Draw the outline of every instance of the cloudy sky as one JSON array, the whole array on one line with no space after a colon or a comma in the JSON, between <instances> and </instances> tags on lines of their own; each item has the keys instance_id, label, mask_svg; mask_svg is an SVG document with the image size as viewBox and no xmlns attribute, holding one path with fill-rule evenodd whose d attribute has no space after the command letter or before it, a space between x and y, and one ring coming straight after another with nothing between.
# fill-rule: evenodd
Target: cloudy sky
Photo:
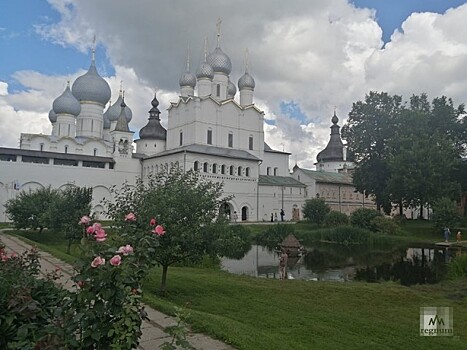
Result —
<instances>
[{"instance_id":1,"label":"cloudy sky","mask_svg":"<svg viewBox=\"0 0 467 350\"><path fill-rule=\"evenodd\" d=\"M111 84L113 102L117 97L121 80L126 92L126 102L133 111L132 130L137 131L146 123L153 93L157 89L162 111L178 98L178 80L184 69L188 46L194 71L203 57L203 41L206 36L212 49L216 43L216 19L222 18L222 48L232 60L231 80L235 83L244 72L244 50L249 49L249 71L256 81L255 102L265 113L265 139L273 148L290 152L292 167L296 160L301 167L313 168L317 153L328 143L331 117L335 107L342 126L354 102L361 100L371 89L405 96L427 92L430 98L445 95L453 98L456 104L467 102L467 5L465 1L447 0L290 0L286 1L260 0L177 0L98 0L0 0L0 137L0 147L17 147L20 133L51 133L48 113L54 99L61 94L68 80L72 81L85 72L90 65L90 50L95 34L97 38L96 60L99 73ZM163 124L167 124L167 113L163 112Z\"/></svg>"}]
</instances>

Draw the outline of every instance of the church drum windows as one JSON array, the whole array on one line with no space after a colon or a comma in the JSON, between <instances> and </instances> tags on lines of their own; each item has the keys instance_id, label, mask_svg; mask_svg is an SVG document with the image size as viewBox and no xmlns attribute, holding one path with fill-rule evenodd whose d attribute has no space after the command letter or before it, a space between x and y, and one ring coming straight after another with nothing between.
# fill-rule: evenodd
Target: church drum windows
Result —
<instances>
[{"instance_id":1,"label":"church drum windows","mask_svg":"<svg viewBox=\"0 0 467 350\"><path fill-rule=\"evenodd\" d=\"M232 166L234 165L230 166L229 170L229 174L232 175L234 175L234 166Z\"/></svg>"},{"instance_id":2,"label":"church drum windows","mask_svg":"<svg viewBox=\"0 0 467 350\"><path fill-rule=\"evenodd\" d=\"M249 150L253 150L253 136L250 135L249 138Z\"/></svg>"},{"instance_id":3,"label":"church drum windows","mask_svg":"<svg viewBox=\"0 0 467 350\"><path fill-rule=\"evenodd\" d=\"M233 146L233 133L231 132L229 132L228 137L228 147L232 148Z\"/></svg>"},{"instance_id":4,"label":"church drum windows","mask_svg":"<svg viewBox=\"0 0 467 350\"><path fill-rule=\"evenodd\" d=\"M208 163L206 162L204 162L203 167L203 172L207 173L208 171Z\"/></svg>"},{"instance_id":5,"label":"church drum windows","mask_svg":"<svg viewBox=\"0 0 467 350\"><path fill-rule=\"evenodd\" d=\"M212 129L208 129L207 132L207 144L212 145Z\"/></svg>"},{"instance_id":6,"label":"church drum windows","mask_svg":"<svg viewBox=\"0 0 467 350\"><path fill-rule=\"evenodd\" d=\"M216 174L217 172L217 165L215 162L212 166L212 173Z\"/></svg>"},{"instance_id":7,"label":"church drum windows","mask_svg":"<svg viewBox=\"0 0 467 350\"><path fill-rule=\"evenodd\" d=\"M222 165L221 168L221 174L223 174L223 176L226 172L226 165Z\"/></svg>"},{"instance_id":8,"label":"church drum windows","mask_svg":"<svg viewBox=\"0 0 467 350\"><path fill-rule=\"evenodd\" d=\"M199 167L199 163L200 162L196 161L195 160L193 169L196 171L198 171L200 166Z\"/></svg>"}]
</instances>

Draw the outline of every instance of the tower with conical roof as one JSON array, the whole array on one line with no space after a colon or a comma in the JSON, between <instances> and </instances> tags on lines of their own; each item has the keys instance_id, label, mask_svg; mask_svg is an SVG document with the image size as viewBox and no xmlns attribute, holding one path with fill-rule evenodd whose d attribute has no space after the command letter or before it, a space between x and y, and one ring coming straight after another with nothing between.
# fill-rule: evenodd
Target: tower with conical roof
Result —
<instances>
[{"instance_id":1,"label":"tower with conical roof","mask_svg":"<svg viewBox=\"0 0 467 350\"><path fill-rule=\"evenodd\" d=\"M114 157L131 158L132 152L133 132L129 129L127 117L126 112L126 105L123 97L122 99L121 110L115 128L115 129L110 131L110 135L112 136L114 147L113 151Z\"/></svg>"},{"instance_id":2,"label":"tower with conical roof","mask_svg":"<svg viewBox=\"0 0 467 350\"><path fill-rule=\"evenodd\" d=\"M154 98L151 103L152 107L149 112L149 117L148 122L145 126L140 129L139 134L139 139L135 141L137 148L137 153L141 153L149 155L153 155L161 152L165 150L166 148L167 130L161 125L160 118L160 112L158 108L159 103L155 92Z\"/></svg>"},{"instance_id":3,"label":"tower with conical roof","mask_svg":"<svg viewBox=\"0 0 467 350\"><path fill-rule=\"evenodd\" d=\"M346 148L341 138L339 129L341 128L338 124L339 120L334 110L334 114L331 120L332 124L331 129L330 139L325 149L318 153L317 157L316 170L330 172L339 172L353 167L353 162L347 159Z\"/></svg>"},{"instance_id":4,"label":"tower with conical roof","mask_svg":"<svg viewBox=\"0 0 467 350\"><path fill-rule=\"evenodd\" d=\"M103 110L110 98L111 92L109 84L98 74L95 63L95 39L92 50L91 65L86 73L76 79L72 86L72 92L81 105L81 111L77 118L76 131L76 137L85 137L103 139Z\"/></svg>"}]
</instances>

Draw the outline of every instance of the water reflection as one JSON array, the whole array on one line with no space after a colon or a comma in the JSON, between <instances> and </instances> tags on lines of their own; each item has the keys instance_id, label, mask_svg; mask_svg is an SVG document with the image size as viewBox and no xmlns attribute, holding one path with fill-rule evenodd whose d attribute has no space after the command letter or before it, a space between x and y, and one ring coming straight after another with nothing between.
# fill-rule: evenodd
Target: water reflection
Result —
<instances>
[{"instance_id":1,"label":"water reflection","mask_svg":"<svg viewBox=\"0 0 467 350\"><path fill-rule=\"evenodd\" d=\"M289 278L319 281L351 281L355 280L372 282L381 281L398 281L404 285L409 285L425 283L435 283L446 277L447 269L447 263L457 254L463 254L459 248L448 248L422 247L370 248L360 245L349 246L333 244L319 244L307 248L307 254L300 257L289 257L288 264L288 270ZM222 259L222 268L232 273L269 278L279 278L278 270L279 262L278 253L261 246L253 245L249 252L241 260L229 259Z\"/></svg>"}]
</instances>

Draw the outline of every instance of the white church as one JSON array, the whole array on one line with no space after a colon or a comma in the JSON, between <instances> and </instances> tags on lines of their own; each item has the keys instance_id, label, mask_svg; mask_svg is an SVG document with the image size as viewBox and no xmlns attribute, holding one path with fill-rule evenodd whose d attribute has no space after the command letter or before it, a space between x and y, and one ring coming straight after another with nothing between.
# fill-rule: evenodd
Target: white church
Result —
<instances>
[{"instance_id":1,"label":"white church","mask_svg":"<svg viewBox=\"0 0 467 350\"><path fill-rule=\"evenodd\" d=\"M345 150L340 138L337 115L333 117L330 143L318 156L317 171L294 167L293 175L288 171L290 153L272 149L264 142L264 113L254 105L255 81L249 71L246 59L244 73L238 80L236 87L231 80L232 60L221 50L219 29L217 46L209 55L206 46L204 58L195 73L191 73L189 61L180 81L180 98L169 106L167 130L162 126L156 95L152 101L147 124L139 130L139 138L134 139L129 127L133 111L125 104L122 89L114 104L109 103L112 94L109 85L96 70L94 48L89 70L77 79L53 102L49 117L52 127L51 135L33 134L21 134L19 148L0 148L0 222L7 221L4 205L7 200L15 197L20 192L50 186L63 189L68 186L93 187L92 209L98 216L105 212L102 202L103 198L111 198L110 187L124 183L135 184L138 178L146 179L151 175L175 165L184 170L194 169L210 180L223 182L224 195L233 197L221 210L233 217L235 212L239 221L262 221L279 220L281 208L285 213L285 220L302 220L302 207L306 199L322 195L337 210L348 213L366 203L363 195L354 193L351 177L345 170L354 164L345 159ZM335 186L339 186L339 199L336 194Z\"/></svg>"}]
</instances>

